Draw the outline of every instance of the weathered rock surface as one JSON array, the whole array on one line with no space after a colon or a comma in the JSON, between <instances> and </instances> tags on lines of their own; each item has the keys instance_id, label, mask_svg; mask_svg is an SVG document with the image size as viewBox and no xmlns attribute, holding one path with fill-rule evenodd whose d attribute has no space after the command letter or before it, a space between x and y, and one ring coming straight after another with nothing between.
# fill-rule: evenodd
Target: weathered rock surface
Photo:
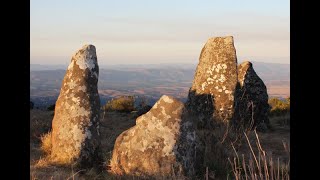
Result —
<instances>
[{"instance_id":1,"label":"weathered rock surface","mask_svg":"<svg viewBox=\"0 0 320 180\"><path fill-rule=\"evenodd\" d=\"M98 158L98 153L100 141L99 138L99 118L100 102L97 87L99 69L97 61L96 50L93 45L85 45L73 56L62 83L60 94L56 103L54 116L52 124L52 152L51 156L54 161L63 164L68 164L72 162L75 162L82 167L92 166Z\"/></svg>"},{"instance_id":2,"label":"weathered rock surface","mask_svg":"<svg viewBox=\"0 0 320 180\"><path fill-rule=\"evenodd\" d=\"M206 43L201 52L198 65L196 71L191 89L189 91L188 99L186 104L188 109L194 114L198 115L200 121L203 121L203 126L207 126L213 121L212 116L215 122L228 122L232 119L234 111L234 97L237 81L237 63L236 52L232 36L228 36L226 37L220 37L210 38Z\"/></svg>"},{"instance_id":3,"label":"weathered rock surface","mask_svg":"<svg viewBox=\"0 0 320 180\"><path fill-rule=\"evenodd\" d=\"M185 111L183 103L169 96L163 95L151 109L145 114L137 118L136 125L119 135L115 143L111 163L111 171L117 174L140 175L154 176L163 175L171 175L173 170L181 173L190 175L194 174L196 155L196 135L192 123L186 120L183 113Z\"/></svg>"},{"instance_id":4,"label":"weathered rock surface","mask_svg":"<svg viewBox=\"0 0 320 180\"><path fill-rule=\"evenodd\" d=\"M264 83L256 73L253 67L251 62L247 61L238 66L238 76L239 86L237 90L236 100L236 104L235 123L250 129L257 126L259 128L265 128L265 126L269 124L269 120L268 115L270 108L268 102L268 98L267 89Z\"/></svg>"}]
</instances>

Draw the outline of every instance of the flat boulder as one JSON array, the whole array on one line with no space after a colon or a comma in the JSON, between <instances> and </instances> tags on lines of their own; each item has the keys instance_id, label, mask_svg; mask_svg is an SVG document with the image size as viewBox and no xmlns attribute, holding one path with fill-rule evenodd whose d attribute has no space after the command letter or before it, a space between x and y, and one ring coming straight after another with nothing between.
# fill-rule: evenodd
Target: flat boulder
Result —
<instances>
[{"instance_id":1,"label":"flat boulder","mask_svg":"<svg viewBox=\"0 0 320 180\"><path fill-rule=\"evenodd\" d=\"M115 174L122 175L127 174L127 175L162 176L172 175L172 171L190 175L194 174L195 160L196 135L191 122L190 122L185 119L183 114L185 110L183 103L172 97L163 95L147 113L137 118L135 126L127 130L118 136L116 140L110 165L111 171Z\"/></svg>"}]
</instances>

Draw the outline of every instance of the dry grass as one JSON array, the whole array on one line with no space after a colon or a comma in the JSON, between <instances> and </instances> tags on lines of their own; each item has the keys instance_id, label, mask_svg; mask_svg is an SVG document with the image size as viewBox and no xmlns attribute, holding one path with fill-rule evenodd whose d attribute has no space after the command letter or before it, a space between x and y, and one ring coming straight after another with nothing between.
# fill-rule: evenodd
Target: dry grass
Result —
<instances>
[{"instance_id":1,"label":"dry grass","mask_svg":"<svg viewBox=\"0 0 320 180\"><path fill-rule=\"evenodd\" d=\"M285 113L279 116L270 117L270 123L274 126L289 126L290 124L290 113Z\"/></svg>"},{"instance_id":2,"label":"dry grass","mask_svg":"<svg viewBox=\"0 0 320 180\"><path fill-rule=\"evenodd\" d=\"M116 139L122 132L134 126L136 122L135 123L135 119L134 114L129 113L109 112L102 112L101 114L100 127L102 140L101 144L103 149L106 149L106 151L111 151L113 150L113 146Z\"/></svg>"},{"instance_id":3,"label":"dry grass","mask_svg":"<svg viewBox=\"0 0 320 180\"><path fill-rule=\"evenodd\" d=\"M68 168L57 167L53 166L48 166L50 167L34 167L30 168L30 179L53 179L62 179L67 180L67 179L71 180L74 179L81 180L88 179L83 176L80 176L80 171L74 171L72 167Z\"/></svg>"},{"instance_id":4,"label":"dry grass","mask_svg":"<svg viewBox=\"0 0 320 180\"><path fill-rule=\"evenodd\" d=\"M30 110L30 131L32 135L30 137L30 179L73 179L73 175L75 179L120 179L119 177L112 175L106 171L104 172L97 172L94 170L88 170L84 173L78 173L70 166L63 166L53 162L55 161L49 156L51 149L51 125L53 117L52 112L48 111L40 110ZM135 119L133 114L111 112L101 113L101 136L102 140L101 145L104 152L105 152L104 157L107 163L111 158L111 153L113 149L113 145L118 135L127 129L135 125Z\"/></svg>"},{"instance_id":5,"label":"dry grass","mask_svg":"<svg viewBox=\"0 0 320 180\"><path fill-rule=\"evenodd\" d=\"M47 154L50 154L51 152L52 147L51 140L51 132L49 132L41 136L41 150Z\"/></svg>"},{"instance_id":6,"label":"dry grass","mask_svg":"<svg viewBox=\"0 0 320 180\"><path fill-rule=\"evenodd\" d=\"M205 146L204 159L202 172L199 173L202 174L203 178L207 177L212 179L213 177L216 179L223 179L228 172L229 165L227 159L230 153L230 150L229 150L226 142L230 140L225 138L227 133L228 135L228 129L224 127L226 126L222 126L218 128L217 128L212 131L213 130L206 130L198 131L199 136L204 140Z\"/></svg>"},{"instance_id":7,"label":"dry grass","mask_svg":"<svg viewBox=\"0 0 320 180\"><path fill-rule=\"evenodd\" d=\"M46 111L42 110L35 109L31 110L30 111L30 141L37 143L39 143L42 135L50 131L51 129L53 116L53 112Z\"/></svg>"},{"instance_id":8,"label":"dry grass","mask_svg":"<svg viewBox=\"0 0 320 180\"><path fill-rule=\"evenodd\" d=\"M228 159L232 168L233 175L236 180L248 179L257 180L286 180L290 179L290 167L289 169L290 162L290 158L286 161L281 161L280 163L280 158L278 157L275 163L273 158L272 153L268 153L262 148L259 137L256 131L254 131L256 138L256 142L255 140L256 145L255 152L251 143L247 135L244 133L247 144L250 150L250 154L249 158L242 154L241 158L233 145L232 146L236 157L232 159ZM290 155L289 147L288 149L289 145L283 142L284 149L287 153L288 159Z\"/></svg>"},{"instance_id":9,"label":"dry grass","mask_svg":"<svg viewBox=\"0 0 320 180\"><path fill-rule=\"evenodd\" d=\"M99 172L93 169L83 173L76 170L71 166L61 166L48 163L49 159L46 155L50 150L50 138L51 124L53 117L51 111L31 110L30 121L30 130L32 135L30 137L30 179L190 179L174 172L170 177L162 177L153 178L149 177L125 176L117 176L112 174L107 171ZM113 147L116 139L122 132L135 125L135 118L134 114L113 112L106 112L101 114L101 136L102 140L101 145L103 148L106 170L111 159ZM278 164L278 156L279 158L279 163L288 161L288 152L285 151L283 145L283 141L288 142L290 141L290 127L287 125L280 125L274 118L271 122L273 125L273 131L259 134L260 143L266 153L266 158L270 157L274 158L273 165ZM227 147L223 144L229 144L226 139L222 145L214 146L215 155L208 160L206 165L203 169L203 173L196 179L225 179L230 178L233 173L227 158L230 157L233 163L233 151L231 146ZM239 140L240 145L235 145L238 154L244 154L244 158L246 159L246 165L250 165L249 161L251 152L245 137L241 140ZM249 133L248 138L253 150L258 159L258 146L254 141L256 138L254 133ZM216 133L223 137L225 130L217 130ZM221 166L221 162L229 166L229 169ZM217 143L223 141L223 138L218 139ZM238 157L242 159L242 155ZM253 157L252 161L255 162Z\"/></svg>"}]
</instances>

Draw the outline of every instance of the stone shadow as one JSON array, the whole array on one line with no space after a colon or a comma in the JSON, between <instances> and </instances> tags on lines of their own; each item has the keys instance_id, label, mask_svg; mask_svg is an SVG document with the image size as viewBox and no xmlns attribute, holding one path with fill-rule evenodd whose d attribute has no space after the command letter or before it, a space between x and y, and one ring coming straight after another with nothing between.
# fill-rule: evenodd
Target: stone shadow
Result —
<instances>
[{"instance_id":1,"label":"stone shadow","mask_svg":"<svg viewBox=\"0 0 320 180\"><path fill-rule=\"evenodd\" d=\"M188 97L181 119L180 135L176 142L177 146L177 161L181 164L183 164L183 171L186 175L190 177L201 176L205 173L207 162L208 151L211 151L211 145L217 143L217 139L213 137L212 129L217 126L213 120L214 109L214 97L210 94L196 94L195 91L190 91ZM179 170L175 169L176 173Z\"/></svg>"},{"instance_id":2,"label":"stone shadow","mask_svg":"<svg viewBox=\"0 0 320 180\"><path fill-rule=\"evenodd\" d=\"M264 86L265 89L259 90L256 88L252 88L251 84L247 85L246 83L241 87L239 81L236 86L235 97L235 101L234 105L235 111L232 119L231 124L233 128L238 134L255 129L263 132L270 128L269 113L271 108L268 102L268 96L266 92L266 87Z\"/></svg>"}]
</instances>

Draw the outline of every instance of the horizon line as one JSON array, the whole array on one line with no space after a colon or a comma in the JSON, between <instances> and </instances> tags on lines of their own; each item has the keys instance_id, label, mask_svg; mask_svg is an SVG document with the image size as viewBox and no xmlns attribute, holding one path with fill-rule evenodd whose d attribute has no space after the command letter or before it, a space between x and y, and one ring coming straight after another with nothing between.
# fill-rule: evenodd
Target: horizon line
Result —
<instances>
[{"instance_id":1,"label":"horizon line","mask_svg":"<svg viewBox=\"0 0 320 180\"><path fill-rule=\"evenodd\" d=\"M102 63L98 63L99 67L101 65L109 65L113 66L118 65L182 65L180 64L187 65L191 65L198 64L198 62L194 63L188 62L184 63L122 63L116 64ZM289 63L285 63L281 62L280 63L274 62L270 62L254 61L250 61L248 62L257 63L274 64L290 65L290 61ZM57 66L64 66L68 64L50 64L52 63L47 64L31 63L29 64L32 65L40 65ZM247 61L245 60L241 60L243 61L237 61L239 62L237 63Z\"/></svg>"}]
</instances>

